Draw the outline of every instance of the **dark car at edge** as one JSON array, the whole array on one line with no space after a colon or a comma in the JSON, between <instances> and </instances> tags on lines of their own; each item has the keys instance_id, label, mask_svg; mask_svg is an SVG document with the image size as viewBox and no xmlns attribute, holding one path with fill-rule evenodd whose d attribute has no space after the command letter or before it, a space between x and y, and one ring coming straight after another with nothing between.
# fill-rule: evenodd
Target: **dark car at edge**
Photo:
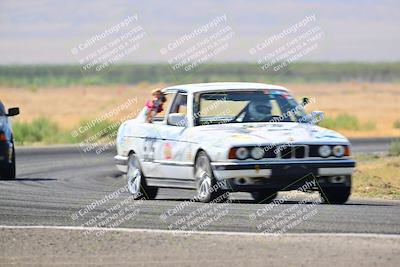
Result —
<instances>
[{"instance_id":1,"label":"dark car at edge","mask_svg":"<svg viewBox=\"0 0 400 267\"><path fill-rule=\"evenodd\" d=\"M10 108L6 113L5 107L0 100L0 180L11 179L15 179L16 174L15 155L15 149L14 145L13 134L11 124L9 117L14 116L19 114L19 108Z\"/></svg>"}]
</instances>

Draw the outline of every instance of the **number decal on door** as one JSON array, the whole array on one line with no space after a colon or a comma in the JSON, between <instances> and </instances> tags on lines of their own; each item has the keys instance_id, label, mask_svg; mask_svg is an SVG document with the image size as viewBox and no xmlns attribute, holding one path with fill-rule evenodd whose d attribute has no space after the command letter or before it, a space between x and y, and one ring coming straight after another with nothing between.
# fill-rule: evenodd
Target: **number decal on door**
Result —
<instances>
[{"instance_id":1,"label":"number decal on door","mask_svg":"<svg viewBox=\"0 0 400 267\"><path fill-rule=\"evenodd\" d=\"M143 157L144 161L154 161L155 148L155 144L156 140L155 138L145 138L144 142L143 153L144 156Z\"/></svg>"}]
</instances>

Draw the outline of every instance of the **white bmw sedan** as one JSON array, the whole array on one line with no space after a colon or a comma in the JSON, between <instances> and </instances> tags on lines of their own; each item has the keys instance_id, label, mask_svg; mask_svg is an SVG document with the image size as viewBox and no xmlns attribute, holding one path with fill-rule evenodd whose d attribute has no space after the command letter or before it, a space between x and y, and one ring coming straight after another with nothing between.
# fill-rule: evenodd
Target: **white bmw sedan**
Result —
<instances>
[{"instance_id":1,"label":"white bmw sedan","mask_svg":"<svg viewBox=\"0 0 400 267\"><path fill-rule=\"evenodd\" d=\"M118 168L126 174L129 191L137 197L155 199L159 187L195 189L194 197L201 202L209 202L233 192L250 192L257 203L267 203L275 197L278 191L296 190L303 185L310 185L306 190L318 190L325 202L341 204L348 200L351 190L351 177L356 163L351 157L349 140L337 132L319 127L317 122L324 117L322 112L306 113L303 108L308 99L298 103L287 89L280 86L256 83L230 83L226 82L180 85L162 89L168 101L164 104L164 110L155 117L153 123L147 123L142 112L137 118L123 122L118 131L116 164Z\"/></svg>"}]
</instances>

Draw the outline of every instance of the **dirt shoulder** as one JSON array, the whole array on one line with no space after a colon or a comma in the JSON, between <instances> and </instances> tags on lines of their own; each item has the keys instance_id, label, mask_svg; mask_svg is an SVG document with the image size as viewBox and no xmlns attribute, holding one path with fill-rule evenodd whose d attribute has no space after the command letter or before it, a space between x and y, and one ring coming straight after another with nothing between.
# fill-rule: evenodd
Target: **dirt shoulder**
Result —
<instances>
[{"instance_id":1,"label":"dirt shoulder","mask_svg":"<svg viewBox=\"0 0 400 267\"><path fill-rule=\"evenodd\" d=\"M387 199L400 199L400 156L388 156L372 154L370 155L357 155L356 157L357 165L356 170L353 176L353 187L352 196L361 197Z\"/></svg>"}]
</instances>

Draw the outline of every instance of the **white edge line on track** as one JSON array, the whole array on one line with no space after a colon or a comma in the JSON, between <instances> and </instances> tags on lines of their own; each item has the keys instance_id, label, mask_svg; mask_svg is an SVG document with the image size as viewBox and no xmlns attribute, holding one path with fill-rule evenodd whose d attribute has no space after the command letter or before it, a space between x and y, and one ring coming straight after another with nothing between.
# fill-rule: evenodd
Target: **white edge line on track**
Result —
<instances>
[{"instance_id":1,"label":"white edge line on track","mask_svg":"<svg viewBox=\"0 0 400 267\"><path fill-rule=\"evenodd\" d=\"M343 237L386 238L400 238L400 235L390 234L357 233L285 233L281 234L265 233L237 232L208 231L179 231L158 229L128 228L108 228L92 227L70 226L16 226L0 225L0 229L43 229L64 230L87 231L121 232L134 233L140 232L141 233L155 233L162 234L181 235L185 236L194 234L197 235L213 235L236 236L249 236L254 237L258 236L276 237L280 236L291 237Z\"/></svg>"}]
</instances>

